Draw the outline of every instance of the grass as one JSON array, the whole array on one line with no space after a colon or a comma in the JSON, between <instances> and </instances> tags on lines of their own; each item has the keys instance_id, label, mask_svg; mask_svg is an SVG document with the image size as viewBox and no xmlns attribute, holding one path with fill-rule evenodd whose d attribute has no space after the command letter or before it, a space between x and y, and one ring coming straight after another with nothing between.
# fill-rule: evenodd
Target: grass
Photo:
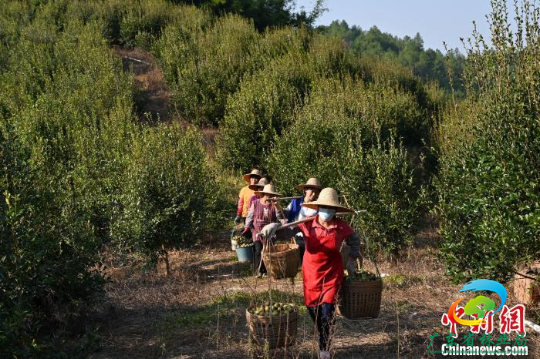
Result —
<instances>
[{"instance_id":1,"label":"grass","mask_svg":"<svg viewBox=\"0 0 540 359\"><path fill-rule=\"evenodd\" d=\"M386 286L397 287L406 287L410 286L419 285L423 283L422 278L410 275L406 275L400 273L396 274L392 274L388 276L383 278L383 282Z\"/></svg>"},{"instance_id":2,"label":"grass","mask_svg":"<svg viewBox=\"0 0 540 359\"><path fill-rule=\"evenodd\" d=\"M210 325L216 325L220 320L227 322L237 320L245 315L245 310L252 305L269 301L269 291L260 292L253 294L246 292L239 291L216 296L211 299L210 303L181 311L180 313L175 313L167 317L163 324L162 332L168 332L180 330L184 328L196 329ZM303 305L303 296L277 290L272 290L271 293L274 302L280 302L295 303L300 309L300 314L307 314L307 310Z\"/></svg>"},{"instance_id":3,"label":"grass","mask_svg":"<svg viewBox=\"0 0 540 359\"><path fill-rule=\"evenodd\" d=\"M215 324L220 320L230 320L239 315L244 315L246 309L250 306L269 301L269 291L265 291L254 294L239 291L216 296L212 299L210 303L190 309L172 315L166 318L164 331L169 331L184 327L196 328L208 325ZM307 311L303 305L303 297L300 295L272 289L271 293L274 302L280 302L295 303L300 309L300 314L307 314Z\"/></svg>"},{"instance_id":4,"label":"grass","mask_svg":"<svg viewBox=\"0 0 540 359\"><path fill-rule=\"evenodd\" d=\"M248 343L248 351L252 352L255 350L249 346L249 338L243 338L247 335L245 314L245 310L254 303L263 303L269 300L270 291L263 291L254 294L242 291L237 291L218 295L211 298L209 302L203 305L196 306L171 313L164 318L155 328L158 336L159 347L165 352L176 345L179 336L199 336L194 341L205 339L209 346L217 348L225 346L237 345L239 340L244 344ZM272 290L271 294L274 302L293 302L298 306L300 315L307 316L307 310L303 305L303 296L278 290ZM241 339L237 338L240 332Z\"/></svg>"}]
</instances>

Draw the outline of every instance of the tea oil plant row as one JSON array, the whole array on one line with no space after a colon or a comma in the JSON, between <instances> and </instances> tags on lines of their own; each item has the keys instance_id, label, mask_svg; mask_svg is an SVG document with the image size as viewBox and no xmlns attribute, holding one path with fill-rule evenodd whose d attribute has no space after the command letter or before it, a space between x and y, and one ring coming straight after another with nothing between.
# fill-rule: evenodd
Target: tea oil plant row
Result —
<instances>
[{"instance_id":1,"label":"tea oil plant row","mask_svg":"<svg viewBox=\"0 0 540 359\"><path fill-rule=\"evenodd\" d=\"M100 18L90 19L72 14L85 14L84 2L2 2L0 6L1 19L0 112L0 231L1 235L0 248L0 357L51 357L84 355L84 346L66 344L71 341L61 333L85 332L84 314L89 304L101 297L103 280L96 268L106 247L119 258L138 256L153 263L166 248L188 244L196 239L206 224L205 213L217 212L209 207L214 201L208 197L211 177L201 136L196 129L182 127L178 124L149 127L142 126L133 112L133 79L123 71L120 59L114 55L104 34L107 25Z\"/></svg>"},{"instance_id":2,"label":"tea oil plant row","mask_svg":"<svg viewBox=\"0 0 540 359\"><path fill-rule=\"evenodd\" d=\"M528 3L516 9L518 33L510 33L504 1L493 1L493 48L487 48L479 34L470 45L463 81L468 96L460 102L448 101L445 93L434 84L427 84L392 61L359 56L336 38L326 37L308 26L256 27L252 20L232 14L219 17L206 10L162 0L34 1L0 1L0 357L84 357L88 340L67 340L66 333L86 331L80 317L103 294L103 279L96 270L105 251L121 262L137 260L152 264L169 249L193 245L204 231L222 229L234 211L228 174L244 173L256 166L269 172L281 192L292 195L299 178L317 177L346 194L351 207L366 209L368 214L355 220L354 227L365 229L376 249L393 256L412 243L420 219L430 211L438 218L443 241L439 252L451 278L460 281L479 277L508 280L517 264L539 258L539 162L539 10ZM111 44L147 49L158 59L172 94L172 105L185 121L142 123L134 111L134 81L111 49ZM215 152L207 153L201 132L206 126L218 129Z\"/></svg>"}]
</instances>

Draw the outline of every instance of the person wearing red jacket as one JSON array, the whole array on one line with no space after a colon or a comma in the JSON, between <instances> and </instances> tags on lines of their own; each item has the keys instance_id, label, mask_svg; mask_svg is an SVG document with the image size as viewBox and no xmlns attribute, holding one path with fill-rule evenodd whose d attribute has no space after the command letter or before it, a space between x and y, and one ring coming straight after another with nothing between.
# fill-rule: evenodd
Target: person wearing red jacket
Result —
<instances>
[{"instance_id":1,"label":"person wearing red jacket","mask_svg":"<svg viewBox=\"0 0 540 359\"><path fill-rule=\"evenodd\" d=\"M346 241L350 249L346 267L349 273L354 273L357 267L356 260L360 255L360 237L345 221L335 217L336 213L355 212L339 204L337 191L331 188L324 188L316 201L301 204L305 207L318 210L317 216L312 220L300 224L292 229L287 227L280 231L280 235L289 238L300 230L304 236L305 246L305 252L302 267L304 294L304 302L313 320L316 324L319 336L320 359L330 359L331 334L335 319L335 310L336 300L344 277L342 260L340 249L342 242ZM281 227L279 223L272 223L265 226L261 231L261 236L267 240L273 238L277 229Z\"/></svg>"}]
</instances>

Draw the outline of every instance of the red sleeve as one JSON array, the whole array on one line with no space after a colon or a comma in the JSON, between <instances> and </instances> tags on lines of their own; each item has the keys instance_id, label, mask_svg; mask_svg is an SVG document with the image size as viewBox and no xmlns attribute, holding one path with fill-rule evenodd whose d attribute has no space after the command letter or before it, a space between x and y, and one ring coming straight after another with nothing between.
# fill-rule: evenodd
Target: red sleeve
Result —
<instances>
[{"instance_id":1,"label":"red sleeve","mask_svg":"<svg viewBox=\"0 0 540 359\"><path fill-rule=\"evenodd\" d=\"M307 238L309 235L309 230L308 223L312 223L310 222L306 222L298 224L298 227L301 231L305 238Z\"/></svg>"},{"instance_id":2,"label":"red sleeve","mask_svg":"<svg viewBox=\"0 0 540 359\"><path fill-rule=\"evenodd\" d=\"M243 198L239 198L238 203L237 212L237 216L241 216L243 211L244 200Z\"/></svg>"}]
</instances>

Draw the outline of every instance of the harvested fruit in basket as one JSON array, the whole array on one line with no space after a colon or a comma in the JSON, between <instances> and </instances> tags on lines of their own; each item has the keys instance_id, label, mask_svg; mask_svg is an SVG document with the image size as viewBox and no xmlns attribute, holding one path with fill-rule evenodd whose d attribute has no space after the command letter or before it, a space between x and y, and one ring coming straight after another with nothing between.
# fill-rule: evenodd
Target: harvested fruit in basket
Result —
<instances>
[{"instance_id":1,"label":"harvested fruit in basket","mask_svg":"<svg viewBox=\"0 0 540 359\"><path fill-rule=\"evenodd\" d=\"M271 305L268 303L262 305L248 309L250 313L260 316L273 316L284 315L295 312L297 309L296 305L291 303L274 303Z\"/></svg>"},{"instance_id":2,"label":"harvested fruit in basket","mask_svg":"<svg viewBox=\"0 0 540 359\"><path fill-rule=\"evenodd\" d=\"M379 276L373 273L363 270L359 270L357 271L351 275L346 276L346 280L353 281L380 281L381 279Z\"/></svg>"},{"instance_id":3,"label":"harvested fruit in basket","mask_svg":"<svg viewBox=\"0 0 540 359\"><path fill-rule=\"evenodd\" d=\"M233 241L236 241L238 249L239 248L243 248L253 246L253 241L251 238L247 238L244 236L238 235L233 237Z\"/></svg>"}]
</instances>

